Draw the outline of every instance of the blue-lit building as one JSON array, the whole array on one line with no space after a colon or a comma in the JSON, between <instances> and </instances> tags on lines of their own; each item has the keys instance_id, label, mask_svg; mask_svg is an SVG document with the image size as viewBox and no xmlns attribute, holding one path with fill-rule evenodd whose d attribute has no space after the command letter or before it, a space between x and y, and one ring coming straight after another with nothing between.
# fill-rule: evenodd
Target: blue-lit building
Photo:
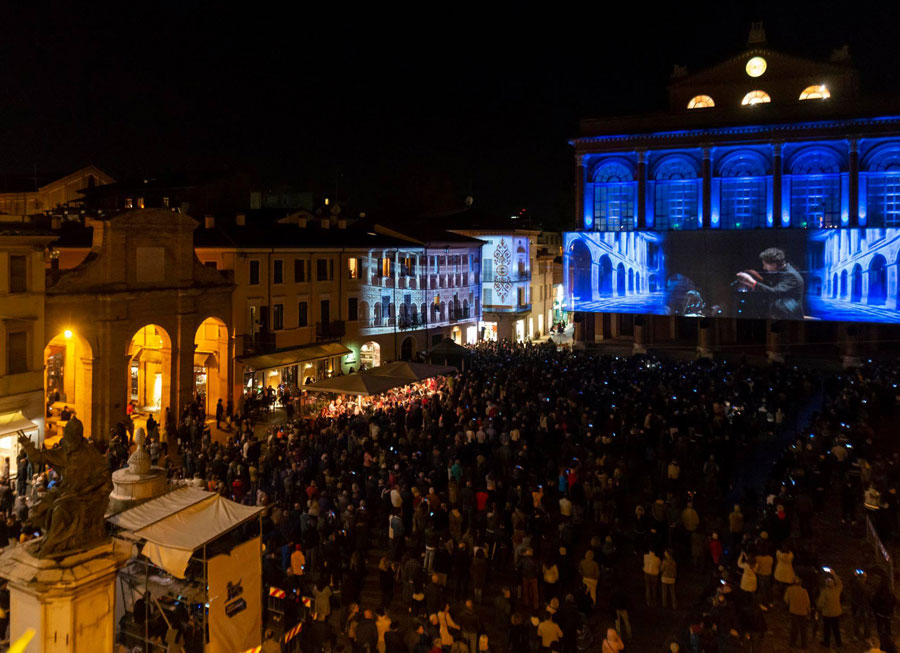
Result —
<instances>
[{"instance_id":1,"label":"blue-lit building","mask_svg":"<svg viewBox=\"0 0 900 653\"><path fill-rule=\"evenodd\" d=\"M633 335L645 342L700 339L701 350L739 343L775 346L842 341L850 321L867 322L870 315L882 315L876 321L900 321L896 226L900 228L900 115L895 101L864 96L846 48L835 51L827 62L802 59L769 48L761 25L753 25L745 51L719 64L692 74L676 65L668 88L669 106L666 113L582 120L579 136L572 141L576 156L576 233L565 235L566 303L581 313L579 335L588 342ZM804 262L810 320L789 324L731 318L699 321L666 314L643 318L623 313L654 313L620 301L618 279L608 302L603 302L604 266L618 256L619 242L634 242L642 252L674 231L707 231L708 248L716 248L715 233L737 230L770 230L776 239L796 230L808 230L809 256ZM656 288L651 289L647 257L633 271L642 275L632 294L652 293L664 283L663 256L659 255ZM859 329L888 329L893 327L868 325ZM590 265L587 275L575 271Z\"/></svg>"}]
</instances>

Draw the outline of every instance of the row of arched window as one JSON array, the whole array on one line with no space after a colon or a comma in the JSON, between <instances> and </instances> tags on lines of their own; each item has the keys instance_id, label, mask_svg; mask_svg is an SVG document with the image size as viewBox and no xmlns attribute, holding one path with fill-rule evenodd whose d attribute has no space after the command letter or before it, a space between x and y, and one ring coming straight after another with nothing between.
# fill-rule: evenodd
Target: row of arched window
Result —
<instances>
[{"instance_id":1,"label":"row of arched window","mask_svg":"<svg viewBox=\"0 0 900 653\"><path fill-rule=\"evenodd\" d=\"M831 97L830 92L825 85L811 85L804 89L799 96L799 100L827 99ZM747 93L742 99L741 104L745 106L771 102L771 98L767 92L763 90L754 90ZM702 94L693 97L688 103L687 109L695 109L712 108L716 106L714 99L710 95Z\"/></svg>"},{"instance_id":2,"label":"row of arched window","mask_svg":"<svg viewBox=\"0 0 900 653\"><path fill-rule=\"evenodd\" d=\"M772 205L772 161L757 150L733 151L717 161L711 182L712 216L702 216L702 176L699 162L692 156L678 153L665 156L649 169L646 224L648 228L663 230L695 229L705 227L732 229L749 229L773 226L774 214L787 225L803 228L825 228L846 225L848 217L848 175L847 157L835 149L825 146L812 146L800 150L786 160L782 180L782 196L789 201L777 210ZM629 159L614 157L601 162L592 170L585 198L593 207L585 212L584 228L606 232L636 229L637 184L636 169ZM863 160L859 174L859 207L860 225L873 227L900 226L900 144L886 144L872 150ZM789 217L783 214L789 205Z\"/></svg>"}]
</instances>

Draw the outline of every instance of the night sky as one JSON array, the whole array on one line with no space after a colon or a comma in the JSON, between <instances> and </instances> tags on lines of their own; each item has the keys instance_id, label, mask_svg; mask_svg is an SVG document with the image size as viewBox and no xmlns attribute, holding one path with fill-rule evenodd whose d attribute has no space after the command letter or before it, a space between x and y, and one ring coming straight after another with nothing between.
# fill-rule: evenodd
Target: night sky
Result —
<instances>
[{"instance_id":1,"label":"night sky","mask_svg":"<svg viewBox=\"0 0 900 653\"><path fill-rule=\"evenodd\" d=\"M900 82L900 3L860 3L860 16L826 12L829 3L815 3L807 13L796 3L734 5L723 1L702 9L698 3L670 3L668 11L654 15L651 3L634 3L630 16L619 9L630 3L601 3L589 14L571 9L563 15L486 15L483 8L451 4L417 5L405 12L360 15L346 2L330 15L310 10L308 3L297 3L301 10L282 13L281 4L246 3L237 10L224 9L226 3L197 3L63 7L49 12L0 9L0 173L65 173L92 162L119 178L168 172L252 169L273 182L348 197L353 210L376 212L449 207L471 193L480 207L503 213L523 209L550 224L571 219L574 158L566 141L576 135L579 117L658 111L665 107L665 86L674 63L696 71L741 51L752 19L764 19L770 46L793 54L827 59L829 52L847 42L866 91L896 95Z\"/></svg>"}]
</instances>

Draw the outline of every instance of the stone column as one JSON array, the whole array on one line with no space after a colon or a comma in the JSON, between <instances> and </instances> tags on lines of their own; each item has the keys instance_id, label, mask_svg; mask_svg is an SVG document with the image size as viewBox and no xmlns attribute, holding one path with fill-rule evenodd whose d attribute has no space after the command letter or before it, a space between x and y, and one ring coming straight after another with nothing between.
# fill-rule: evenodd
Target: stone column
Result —
<instances>
[{"instance_id":1,"label":"stone column","mask_svg":"<svg viewBox=\"0 0 900 653\"><path fill-rule=\"evenodd\" d=\"M575 223L576 229L583 229L587 227L584 222L585 208L585 188L587 181L586 156L582 154L576 154L576 196L575 200L576 208L576 219Z\"/></svg>"},{"instance_id":2,"label":"stone column","mask_svg":"<svg viewBox=\"0 0 900 653\"><path fill-rule=\"evenodd\" d=\"M698 327L698 338L697 353L699 358L713 358L713 352L711 348L713 339L713 321L709 318L701 318Z\"/></svg>"},{"instance_id":3,"label":"stone column","mask_svg":"<svg viewBox=\"0 0 900 653\"><path fill-rule=\"evenodd\" d=\"M783 336L782 331L784 326L781 322L769 320L767 324L767 333L766 352L769 362L774 363L783 363L784 359Z\"/></svg>"},{"instance_id":4,"label":"stone column","mask_svg":"<svg viewBox=\"0 0 900 653\"><path fill-rule=\"evenodd\" d=\"M77 409L79 413L77 416L82 423L84 428L84 434L85 438L94 436L98 440L106 440L107 433L100 429L95 430L92 420L93 413L91 400L94 359L90 357L85 357L80 359L80 366L78 372L79 378L77 382L77 386L79 394L77 398Z\"/></svg>"},{"instance_id":5,"label":"stone column","mask_svg":"<svg viewBox=\"0 0 900 653\"><path fill-rule=\"evenodd\" d=\"M640 315L636 315L634 318L633 330L634 328L633 345L632 354L643 354L647 353L644 329L644 317Z\"/></svg>"},{"instance_id":6,"label":"stone column","mask_svg":"<svg viewBox=\"0 0 900 653\"><path fill-rule=\"evenodd\" d=\"M711 146L705 145L702 150L702 164L701 168L702 182L702 202L703 226L708 228L711 224Z\"/></svg>"},{"instance_id":7,"label":"stone column","mask_svg":"<svg viewBox=\"0 0 900 653\"><path fill-rule=\"evenodd\" d=\"M851 138L849 142L849 162L848 173L849 191L849 226L854 227L858 226L859 222L859 163L858 142L858 138Z\"/></svg>"},{"instance_id":8,"label":"stone column","mask_svg":"<svg viewBox=\"0 0 900 653\"><path fill-rule=\"evenodd\" d=\"M844 368L860 367L861 361L859 350L859 344L858 327L855 325L847 325L845 336L843 339L842 354L842 360Z\"/></svg>"},{"instance_id":9,"label":"stone column","mask_svg":"<svg viewBox=\"0 0 900 653\"><path fill-rule=\"evenodd\" d=\"M636 225L638 229L646 229L646 206L647 184L647 179L646 150L641 150L637 152L638 158L637 170L638 180L638 189Z\"/></svg>"},{"instance_id":10,"label":"stone column","mask_svg":"<svg viewBox=\"0 0 900 653\"><path fill-rule=\"evenodd\" d=\"M782 142L772 142L773 156L773 197L772 201L773 211L773 226L780 229L783 225L782 220L782 153Z\"/></svg>"},{"instance_id":11,"label":"stone column","mask_svg":"<svg viewBox=\"0 0 900 653\"><path fill-rule=\"evenodd\" d=\"M25 546L8 547L0 559L0 576L9 580L10 600L10 639L14 642L30 629L36 631L26 650L30 653L78 653L90 651L113 651L115 647L115 604L116 576L119 568L129 559L131 546L121 541L110 541L86 551L58 559L39 559L32 556Z\"/></svg>"}]
</instances>

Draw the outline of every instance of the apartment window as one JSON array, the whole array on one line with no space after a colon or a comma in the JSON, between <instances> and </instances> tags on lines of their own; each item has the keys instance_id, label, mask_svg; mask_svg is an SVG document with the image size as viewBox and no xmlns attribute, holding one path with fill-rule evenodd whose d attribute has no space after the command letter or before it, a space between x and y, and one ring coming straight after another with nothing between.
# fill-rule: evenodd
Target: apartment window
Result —
<instances>
[{"instance_id":1,"label":"apartment window","mask_svg":"<svg viewBox=\"0 0 900 653\"><path fill-rule=\"evenodd\" d=\"M328 279L333 281L334 277L334 261L333 259L329 259L329 268Z\"/></svg>"},{"instance_id":2,"label":"apartment window","mask_svg":"<svg viewBox=\"0 0 900 653\"><path fill-rule=\"evenodd\" d=\"M387 320L390 316L390 308L391 298L388 294L382 297L382 317Z\"/></svg>"},{"instance_id":3,"label":"apartment window","mask_svg":"<svg viewBox=\"0 0 900 653\"><path fill-rule=\"evenodd\" d=\"M304 283L308 280L307 267L307 260L296 258L298 259L294 259L294 279L295 283Z\"/></svg>"},{"instance_id":4,"label":"apartment window","mask_svg":"<svg viewBox=\"0 0 900 653\"><path fill-rule=\"evenodd\" d=\"M387 257L383 257L381 262L382 272L381 276L386 277L391 277L391 258Z\"/></svg>"},{"instance_id":5,"label":"apartment window","mask_svg":"<svg viewBox=\"0 0 900 653\"><path fill-rule=\"evenodd\" d=\"M324 299L320 301L320 319L322 323L327 324L330 322L330 300Z\"/></svg>"},{"instance_id":6,"label":"apartment window","mask_svg":"<svg viewBox=\"0 0 900 653\"><path fill-rule=\"evenodd\" d=\"M14 255L9 257L9 293L23 293L27 292L27 256Z\"/></svg>"},{"instance_id":7,"label":"apartment window","mask_svg":"<svg viewBox=\"0 0 900 653\"><path fill-rule=\"evenodd\" d=\"M249 285L259 285L260 281L260 262L257 260L251 260L249 264Z\"/></svg>"},{"instance_id":8,"label":"apartment window","mask_svg":"<svg viewBox=\"0 0 900 653\"><path fill-rule=\"evenodd\" d=\"M170 199L171 198L163 196L165 197L162 197L162 203L163 207L168 208L170 207Z\"/></svg>"},{"instance_id":9,"label":"apartment window","mask_svg":"<svg viewBox=\"0 0 900 653\"><path fill-rule=\"evenodd\" d=\"M298 327L308 327L308 305L306 301L303 301L298 303Z\"/></svg>"},{"instance_id":10,"label":"apartment window","mask_svg":"<svg viewBox=\"0 0 900 653\"><path fill-rule=\"evenodd\" d=\"M284 328L283 323L283 304L276 304L273 306L272 325L272 330L281 330Z\"/></svg>"},{"instance_id":11,"label":"apartment window","mask_svg":"<svg viewBox=\"0 0 900 653\"><path fill-rule=\"evenodd\" d=\"M492 290L486 287L483 291L483 304L488 306L493 304Z\"/></svg>"},{"instance_id":12,"label":"apartment window","mask_svg":"<svg viewBox=\"0 0 900 653\"><path fill-rule=\"evenodd\" d=\"M359 258L350 258L348 261L348 279L359 279Z\"/></svg>"},{"instance_id":13,"label":"apartment window","mask_svg":"<svg viewBox=\"0 0 900 653\"><path fill-rule=\"evenodd\" d=\"M132 209L134 205L133 198L129 197L125 199L125 208L128 209Z\"/></svg>"},{"instance_id":14,"label":"apartment window","mask_svg":"<svg viewBox=\"0 0 900 653\"><path fill-rule=\"evenodd\" d=\"M283 260L279 259L274 260L273 277L273 284L283 284Z\"/></svg>"},{"instance_id":15,"label":"apartment window","mask_svg":"<svg viewBox=\"0 0 900 653\"><path fill-rule=\"evenodd\" d=\"M352 297L348 299L348 321L358 321L358 298Z\"/></svg>"},{"instance_id":16,"label":"apartment window","mask_svg":"<svg viewBox=\"0 0 900 653\"><path fill-rule=\"evenodd\" d=\"M316 261L317 273L316 277L317 281L324 281L328 280L328 259L317 259Z\"/></svg>"},{"instance_id":17,"label":"apartment window","mask_svg":"<svg viewBox=\"0 0 900 653\"><path fill-rule=\"evenodd\" d=\"M7 340L7 349L8 353L7 364L7 374L13 374L24 373L28 371L27 346L27 332L21 331L8 333Z\"/></svg>"}]
</instances>

